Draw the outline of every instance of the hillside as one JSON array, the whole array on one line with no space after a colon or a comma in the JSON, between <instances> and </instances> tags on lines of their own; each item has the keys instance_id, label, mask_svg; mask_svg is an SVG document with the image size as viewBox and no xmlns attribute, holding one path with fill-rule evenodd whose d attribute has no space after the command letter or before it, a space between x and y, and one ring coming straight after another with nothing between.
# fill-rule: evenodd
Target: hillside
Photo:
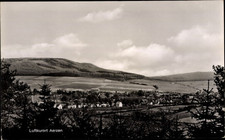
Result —
<instances>
[{"instance_id":1,"label":"hillside","mask_svg":"<svg viewBox=\"0 0 225 140\"><path fill-rule=\"evenodd\" d=\"M11 65L10 69L13 70L17 69L17 75L20 76L61 76L82 77L94 77L110 79L117 80L124 80L137 79L141 79L145 76L136 74L119 71L109 70L101 68L89 63L80 63L61 58L7 58L9 59L4 59L6 63L12 64Z\"/></svg>"},{"instance_id":2,"label":"hillside","mask_svg":"<svg viewBox=\"0 0 225 140\"><path fill-rule=\"evenodd\" d=\"M156 80L169 81L173 82L186 81L204 81L210 79L208 80L213 80L214 74L213 72L193 72L191 73L177 74L173 75L163 76L150 77L147 79L152 80Z\"/></svg>"},{"instance_id":3,"label":"hillside","mask_svg":"<svg viewBox=\"0 0 225 140\"><path fill-rule=\"evenodd\" d=\"M10 70L17 70L17 75L20 76L59 76L80 77L102 78L104 78L114 80L120 80L118 81L137 79L155 80L166 81L176 82L183 81L201 81L210 79L211 81L213 78L213 72L195 72L189 73L179 74L164 76L146 77L142 75L113 70L110 70L101 68L89 63L80 63L65 59L61 58L8 58L3 60L7 63L11 64Z\"/></svg>"}]
</instances>

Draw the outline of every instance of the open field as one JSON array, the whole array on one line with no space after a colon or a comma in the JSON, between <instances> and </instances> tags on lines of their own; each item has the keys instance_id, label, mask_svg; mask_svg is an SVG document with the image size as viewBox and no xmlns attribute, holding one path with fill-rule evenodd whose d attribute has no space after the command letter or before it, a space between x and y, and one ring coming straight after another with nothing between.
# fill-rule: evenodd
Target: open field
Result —
<instances>
[{"instance_id":1,"label":"open field","mask_svg":"<svg viewBox=\"0 0 225 140\"><path fill-rule=\"evenodd\" d=\"M44 81L48 84L52 85L51 88L54 91L58 89L71 90L84 90L97 89L95 88L105 91L103 90L120 91L124 91L143 90L153 90L153 87L149 86L141 85L131 84L127 81L123 82L111 80L104 79L98 78L75 77L61 77L53 76L55 77L47 76L18 76L15 78L19 79L24 82L28 83L28 85L30 85L32 89L34 88L39 89L39 85L43 84L45 82Z\"/></svg>"},{"instance_id":2,"label":"open field","mask_svg":"<svg viewBox=\"0 0 225 140\"><path fill-rule=\"evenodd\" d=\"M47 82L45 83L52 85L51 88L54 91L58 89L71 90L84 90L97 89L111 91L124 91L145 90L154 90L154 89L153 85L157 85L159 87L159 91L171 92L188 93L195 93L198 89L202 90L203 88L207 88L207 81L196 81L178 82L174 82L155 80L151 80L139 79L124 81L125 82L120 81L110 80L102 78L98 78L76 77L71 77L49 76L17 76L16 78L27 83L31 86L32 90L34 88L39 89L39 85L43 84L45 80ZM212 86L215 90L216 88L214 84L212 80L210 83L210 88L212 88Z\"/></svg>"},{"instance_id":3,"label":"open field","mask_svg":"<svg viewBox=\"0 0 225 140\"><path fill-rule=\"evenodd\" d=\"M133 80L129 80L132 82L135 82L143 84L145 84L150 87L154 86L152 85L156 85L160 88L157 90L161 91L170 92L189 93L194 93L198 90L202 90L203 88L207 89L207 87L208 83L206 79L206 81L194 81L176 82L167 81L157 80L150 80L141 79L137 79ZM210 83L210 89L213 88L215 92L216 91L217 91L215 86L214 81L211 80Z\"/></svg>"},{"instance_id":4,"label":"open field","mask_svg":"<svg viewBox=\"0 0 225 140\"><path fill-rule=\"evenodd\" d=\"M198 90L207 89L208 87L208 81L186 81L184 82L176 82L176 84L178 84L188 87ZM213 88L213 91L217 91L216 85L215 84L213 80L211 80L209 84L209 87L210 89Z\"/></svg>"}]
</instances>

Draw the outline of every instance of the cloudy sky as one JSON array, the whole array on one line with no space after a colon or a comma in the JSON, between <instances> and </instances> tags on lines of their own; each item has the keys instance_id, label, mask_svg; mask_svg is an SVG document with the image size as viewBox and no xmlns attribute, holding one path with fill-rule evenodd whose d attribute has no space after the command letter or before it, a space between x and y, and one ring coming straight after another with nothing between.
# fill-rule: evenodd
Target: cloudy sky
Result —
<instances>
[{"instance_id":1,"label":"cloudy sky","mask_svg":"<svg viewBox=\"0 0 225 140\"><path fill-rule=\"evenodd\" d=\"M55 2L38 2L1 3L1 58L29 57L49 57L66 58L78 62L85 62L92 63L100 67L130 72L139 73L147 76L164 75L200 71L212 71L212 65L224 65L224 29L223 0L216 1L176 1L133 2Z\"/></svg>"}]
</instances>

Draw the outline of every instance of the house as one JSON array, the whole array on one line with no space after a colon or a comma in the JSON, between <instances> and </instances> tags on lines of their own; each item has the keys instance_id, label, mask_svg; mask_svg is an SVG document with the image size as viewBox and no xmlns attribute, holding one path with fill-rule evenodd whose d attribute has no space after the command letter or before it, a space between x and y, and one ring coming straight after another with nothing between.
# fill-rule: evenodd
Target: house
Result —
<instances>
[{"instance_id":1,"label":"house","mask_svg":"<svg viewBox=\"0 0 225 140\"><path fill-rule=\"evenodd\" d=\"M107 104L101 104L101 107L107 107Z\"/></svg>"},{"instance_id":2,"label":"house","mask_svg":"<svg viewBox=\"0 0 225 140\"><path fill-rule=\"evenodd\" d=\"M117 103L116 101L116 107L123 107L123 106L122 102L118 101Z\"/></svg>"},{"instance_id":3,"label":"house","mask_svg":"<svg viewBox=\"0 0 225 140\"><path fill-rule=\"evenodd\" d=\"M99 107L100 107L100 104L97 103L96 106Z\"/></svg>"},{"instance_id":4,"label":"house","mask_svg":"<svg viewBox=\"0 0 225 140\"><path fill-rule=\"evenodd\" d=\"M57 104L54 104L53 108L57 108Z\"/></svg>"},{"instance_id":5,"label":"house","mask_svg":"<svg viewBox=\"0 0 225 140\"><path fill-rule=\"evenodd\" d=\"M64 108L63 107L61 103L57 108L60 109Z\"/></svg>"},{"instance_id":6,"label":"house","mask_svg":"<svg viewBox=\"0 0 225 140\"><path fill-rule=\"evenodd\" d=\"M90 105L91 109L92 108L96 106L93 104Z\"/></svg>"},{"instance_id":7,"label":"house","mask_svg":"<svg viewBox=\"0 0 225 140\"><path fill-rule=\"evenodd\" d=\"M148 103L148 105L153 105L153 102L149 102L151 103Z\"/></svg>"},{"instance_id":8,"label":"house","mask_svg":"<svg viewBox=\"0 0 225 140\"><path fill-rule=\"evenodd\" d=\"M78 107L75 105L70 105L69 104L68 109L74 109Z\"/></svg>"},{"instance_id":9,"label":"house","mask_svg":"<svg viewBox=\"0 0 225 140\"><path fill-rule=\"evenodd\" d=\"M54 108L58 108L59 110L64 109L62 108L66 105L64 104L54 104Z\"/></svg>"}]
</instances>

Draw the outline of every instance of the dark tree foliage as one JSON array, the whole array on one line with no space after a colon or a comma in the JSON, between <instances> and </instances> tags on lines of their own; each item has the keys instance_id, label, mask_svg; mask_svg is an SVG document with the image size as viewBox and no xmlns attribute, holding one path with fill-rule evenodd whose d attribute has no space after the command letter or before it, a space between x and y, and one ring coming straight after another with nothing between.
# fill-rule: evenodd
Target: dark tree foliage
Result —
<instances>
[{"instance_id":1,"label":"dark tree foliage","mask_svg":"<svg viewBox=\"0 0 225 140\"><path fill-rule=\"evenodd\" d=\"M15 102L14 95L13 83L15 79L16 71L10 71L9 66L10 68L10 64L6 64L2 59L1 62L1 88L0 86L1 94L1 123L3 128L9 128L14 126L15 125L15 121L14 117L12 117L8 114L13 114L14 110L13 107ZM3 123L5 122L8 122L8 124ZM10 120L12 121L9 121Z\"/></svg>"},{"instance_id":2,"label":"dark tree foliage","mask_svg":"<svg viewBox=\"0 0 225 140\"><path fill-rule=\"evenodd\" d=\"M87 95L86 99L88 104L89 103L94 103L98 102L99 98L98 100L98 96L97 93L90 93L91 94Z\"/></svg>"},{"instance_id":3,"label":"dark tree foliage","mask_svg":"<svg viewBox=\"0 0 225 140\"><path fill-rule=\"evenodd\" d=\"M20 113L21 118L19 119L18 119L21 124L21 129L24 130L28 131L29 128L34 127L34 118L36 114L37 108L32 104L30 99L31 91L29 86L25 83L18 80L17 80L14 85L15 93L13 94L17 95L17 99L15 103L16 107L17 105L18 110L21 110L21 115Z\"/></svg>"},{"instance_id":4,"label":"dark tree foliage","mask_svg":"<svg viewBox=\"0 0 225 140\"><path fill-rule=\"evenodd\" d=\"M65 95L63 95L61 99L61 101L68 101L68 97Z\"/></svg>"},{"instance_id":5,"label":"dark tree foliage","mask_svg":"<svg viewBox=\"0 0 225 140\"><path fill-rule=\"evenodd\" d=\"M66 110L62 112L60 116L61 116L60 123L62 124L62 128L64 128L65 132L67 138L73 138L84 139L93 138L98 136L98 130L96 126L95 128L96 121L92 119L93 113L92 111L88 110L86 109L88 108L83 108L80 110Z\"/></svg>"},{"instance_id":6,"label":"dark tree foliage","mask_svg":"<svg viewBox=\"0 0 225 140\"><path fill-rule=\"evenodd\" d=\"M218 91L219 92L213 92L211 88L211 90L207 89L203 89L203 90L202 94L197 94L195 101L197 101L199 105L199 107L198 105L194 111L190 110L191 113L193 118L195 118L198 122L199 123L189 125L189 132L190 137L195 138L202 138L206 139L211 138L215 139L216 138L222 138L224 135L224 112L222 111L222 107L224 100L224 87L225 85L224 80L225 76L224 72L224 68L220 66L213 66L213 68L215 72L214 83L215 81Z\"/></svg>"},{"instance_id":7,"label":"dark tree foliage","mask_svg":"<svg viewBox=\"0 0 225 140\"><path fill-rule=\"evenodd\" d=\"M218 66L214 66L213 64L214 74L214 81L217 87L217 89L221 97L217 100L219 101L218 104L222 105L220 104L224 105L224 101L225 89L225 71L224 67L219 65Z\"/></svg>"},{"instance_id":8,"label":"dark tree foliage","mask_svg":"<svg viewBox=\"0 0 225 140\"><path fill-rule=\"evenodd\" d=\"M137 93L138 96L144 96L144 92L141 90L140 89Z\"/></svg>"},{"instance_id":9,"label":"dark tree foliage","mask_svg":"<svg viewBox=\"0 0 225 140\"><path fill-rule=\"evenodd\" d=\"M57 113L58 108L54 108L54 104L56 104L50 99L51 89L49 84L44 83L43 85L40 85L40 95L44 95L39 98L44 102L37 107L39 108L38 115L36 115L36 121L37 119L36 127L39 128L51 128L58 127L60 126L59 121L59 115Z\"/></svg>"},{"instance_id":10,"label":"dark tree foliage","mask_svg":"<svg viewBox=\"0 0 225 140\"><path fill-rule=\"evenodd\" d=\"M155 89L156 90L160 89L159 88L157 85L153 85L153 86Z\"/></svg>"},{"instance_id":11,"label":"dark tree foliage","mask_svg":"<svg viewBox=\"0 0 225 140\"><path fill-rule=\"evenodd\" d=\"M216 96L216 99L217 103L216 101L217 105L216 103L217 108L216 108L218 113L220 117L220 119L218 119L218 123L222 124L220 128L220 132L222 128L223 132L223 134L220 134L224 136L225 136L224 127L225 119L224 113L225 109L225 101L224 103L225 95L225 70L224 66L219 66L221 65L214 66L213 64L214 74L214 81L217 87L217 88L219 95L220 96Z\"/></svg>"},{"instance_id":12,"label":"dark tree foliage","mask_svg":"<svg viewBox=\"0 0 225 140\"><path fill-rule=\"evenodd\" d=\"M8 68L10 68L10 64L5 63L4 60L1 60L1 91L5 92L7 90L11 87L12 87L14 80L15 80L16 70L13 70L13 71Z\"/></svg>"},{"instance_id":13,"label":"dark tree foliage","mask_svg":"<svg viewBox=\"0 0 225 140\"><path fill-rule=\"evenodd\" d=\"M19 81L19 80L15 81L16 70L10 70L10 64L6 64L2 59L1 64L1 121L3 134L3 138L7 138L16 137L17 135L21 135L27 132L29 128L33 126L34 124L35 107L31 104L30 99L31 91L29 86L25 83ZM12 133L13 135L10 134Z\"/></svg>"}]
</instances>

